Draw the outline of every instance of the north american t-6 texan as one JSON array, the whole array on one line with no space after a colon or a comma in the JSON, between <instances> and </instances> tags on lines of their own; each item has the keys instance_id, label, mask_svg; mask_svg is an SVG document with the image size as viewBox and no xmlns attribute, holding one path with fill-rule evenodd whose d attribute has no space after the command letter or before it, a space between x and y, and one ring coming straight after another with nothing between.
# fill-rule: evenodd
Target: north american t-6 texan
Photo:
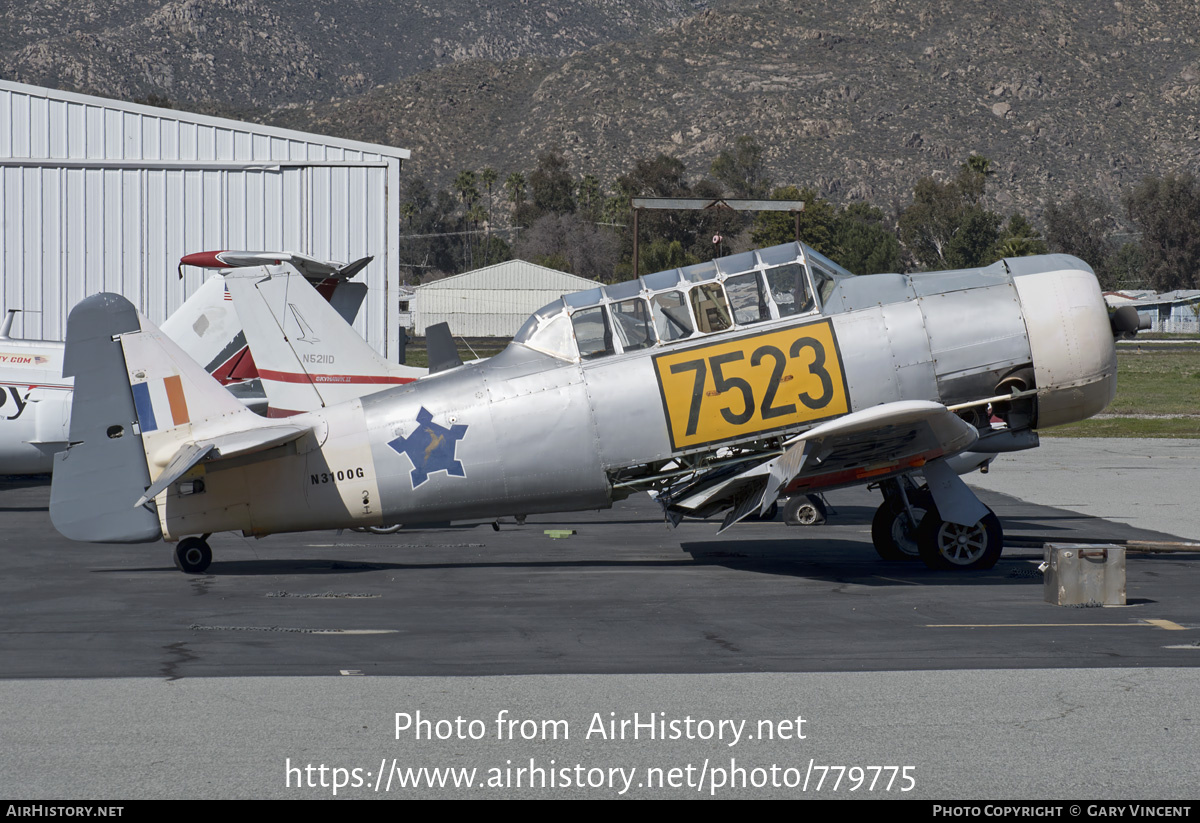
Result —
<instances>
[{"instance_id":1,"label":"north american t-6 texan","mask_svg":"<svg viewBox=\"0 0 1200 823\"><path fill-rule=\"evenodd\" d=\"M885 495L871 530L879 555L892 561L916 555L933 568L981 569L994 566L1002 549L1001 524L956 473L996 453L1037 446L1039 429L1085 419L1103 409L1116 391L1115 336L1137 330L1137 314L1109 314L1090 266L1073 256L1051 255L1006 259L985 268L940 272L855 276L803 244L793 242L564 296L536 312L497 356L284 419L263 419L245 408L121 296L100 293L79 303L69 316L65 371L76 378L69 448L55 457L51 517L59 532L80 542L173 542L175 562L185 572L202 572L212 560L207 537L228 529L255 536L318 529L424 523L599 509L639 491L652 491L670 519L723 516L721 529L766 510L780 497L864 484L877 485ZM336 356L322 359L319 335L310 335L312 383L338 383ZM237 277L265 282L293 274L287 265L241 269Z\"/></svg>"}]
</instances>

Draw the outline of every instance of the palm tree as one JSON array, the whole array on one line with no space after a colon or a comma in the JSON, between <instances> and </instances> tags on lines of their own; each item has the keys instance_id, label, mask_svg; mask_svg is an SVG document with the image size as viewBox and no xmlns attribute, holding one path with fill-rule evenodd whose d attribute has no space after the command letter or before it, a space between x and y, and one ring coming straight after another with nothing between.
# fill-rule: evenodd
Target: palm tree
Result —
<instances>
[{"instance_id":1,"label":"palm tree","mask_svg":"<svg viewBox=\"0 0 1200 823\"><path fill-rule=\"evenodd\" d=\"M488 200L487 207L488 220L487 227L487 233L485 237L484 259L485 263L490 259L490 214L493 213L493 188L498 176L496 171L489 167L485 167L480 174L480 178L486 187Z\"/></svg>"}]
</instances>

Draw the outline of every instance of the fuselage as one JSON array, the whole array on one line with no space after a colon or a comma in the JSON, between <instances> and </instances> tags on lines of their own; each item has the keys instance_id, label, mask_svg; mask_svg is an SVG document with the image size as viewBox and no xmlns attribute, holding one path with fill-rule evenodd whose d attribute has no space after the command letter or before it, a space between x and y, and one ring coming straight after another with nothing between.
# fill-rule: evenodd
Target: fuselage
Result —
<instances>
[{"instance_id":1,"label":"fuselage","mask_svg":"<svg viewBox=\"0 0 1200 823\"><path fill-rule=\"evenodd\" d=\"M0 338L0 474L36 474L50 472L54 453L66 445L71 408L72 380L61 377L64 344L60 343Z\"/></svg>"},{"instance_id":2,"label":"fuselage","mask_svg":"<svg viewBox=\"0 0 1200 823\"><path fill-rule=\"evenodd\" d=\"M849 412L900 400L931 400L959 408L987 434L1019 433L1084 418L1104 408L1115 390L1115 351L1106 311L1091 268L1077 258L1055 255L1007 260L983 269L940 273L853 276L808 248L790 244L567 296L535 314L505 351L496 357L291 420L316 431L308 444L291 444L254 461L213 462L207 469L203 495L165 491L158 499L159 518L167 538L232 529L254 534L343 526L425 522L601 508L643 483L710 461L765 453L800 432ZM1012 389L1029 399L1010 408L988 401Z\"/></svg>"}]
</instances>

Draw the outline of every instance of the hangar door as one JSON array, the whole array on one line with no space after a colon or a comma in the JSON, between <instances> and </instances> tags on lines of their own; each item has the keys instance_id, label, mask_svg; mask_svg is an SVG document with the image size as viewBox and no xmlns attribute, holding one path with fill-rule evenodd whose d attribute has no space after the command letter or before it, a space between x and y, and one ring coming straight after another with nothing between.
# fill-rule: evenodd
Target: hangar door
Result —
<instances>
[{"instance_id":1,"label":"hangar door","mask_svg":"<svg viewBox=\"0 0 1200 823\"><path fill-rule=\"evenodd\" d=\"M0 176L0 228L4 307L24 310L13 327L13 336L62 340L69 309L85 296L102 291L120 292L156 323L164 320L207 276L190 267L181 281L176 274L179 257L194 251L230 249L298 251L321 258L347 261L372 254L377 258L360 276L370 288L356 327L379 352L386 343L387 165L383 162L278 164L36 159L6 161Z\"/></svg>"}]
</instances>

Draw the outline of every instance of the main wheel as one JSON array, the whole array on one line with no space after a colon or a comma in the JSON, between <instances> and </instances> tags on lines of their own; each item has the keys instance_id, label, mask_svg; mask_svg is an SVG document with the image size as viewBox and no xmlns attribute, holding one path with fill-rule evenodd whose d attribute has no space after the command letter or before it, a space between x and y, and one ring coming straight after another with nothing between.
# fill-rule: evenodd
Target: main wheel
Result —
<instances>
[{"instance_id":1,"label":"main wheel","mask_svg":"<svg viewBox=\"0 0 1200 823\"><path fill-rule=\"evenodd\" d=\"M776 518L778 511L778 507L777 503L771 503L766 512L760 515L757 510L746 516L743 520L753 522L772 522Z\"/></svg>"},{"instance_id":2,"label":"main wheel","mask_svg":"<svg viewBox=\"0 0 1200 823\"><path fill-rule=\"evenodd\" d=\"M879 506L873 518L871 530L873 545L880 558L886 561L902 561L915 560L919 555L917 536L919 525L923 520L930 505L927 495L910 494L910 505L914 519L910 520L901 500L897 498L886 500Z\"/></svg>"},{"instance_id":3,"label":"main wheel","mask_svg":"<svg viewBox=\"0 0 1200 823\"><path fill-rule=\"evenodd\" d=\"M209 567L212 557L211 550L206 541L199 537L190 537L182 540L177 543L174 550L174 558L176 566L185 573L194 574L202 573Z\"/></svg>"},{"instance_id":4,"label":"main wheel","mask_svg":"<svg viewBox=\"0 0 1200 823\"><path fill-rule=\"evenodd\" d=\"M992 568L1000 557L1003 546L1003 534L1000 522L991 510L980 520L968 527L942 520L936 509L930 509L917 529L917 543L921 559L930 569L949 569L980 570Z\"/></svg>"},{"instance_id":5,"label":"main wheel","mask_svg":"<svg viewBox=\"0 0 1200 823\"><path fill-rule=\"evenodd\" d=\"M807 526L823 524L827 518L827 509L823 501L817 495L797 495L790 498L784 508L784 520L787 525L800 525Z\"/></svg>"}]
</instances>

